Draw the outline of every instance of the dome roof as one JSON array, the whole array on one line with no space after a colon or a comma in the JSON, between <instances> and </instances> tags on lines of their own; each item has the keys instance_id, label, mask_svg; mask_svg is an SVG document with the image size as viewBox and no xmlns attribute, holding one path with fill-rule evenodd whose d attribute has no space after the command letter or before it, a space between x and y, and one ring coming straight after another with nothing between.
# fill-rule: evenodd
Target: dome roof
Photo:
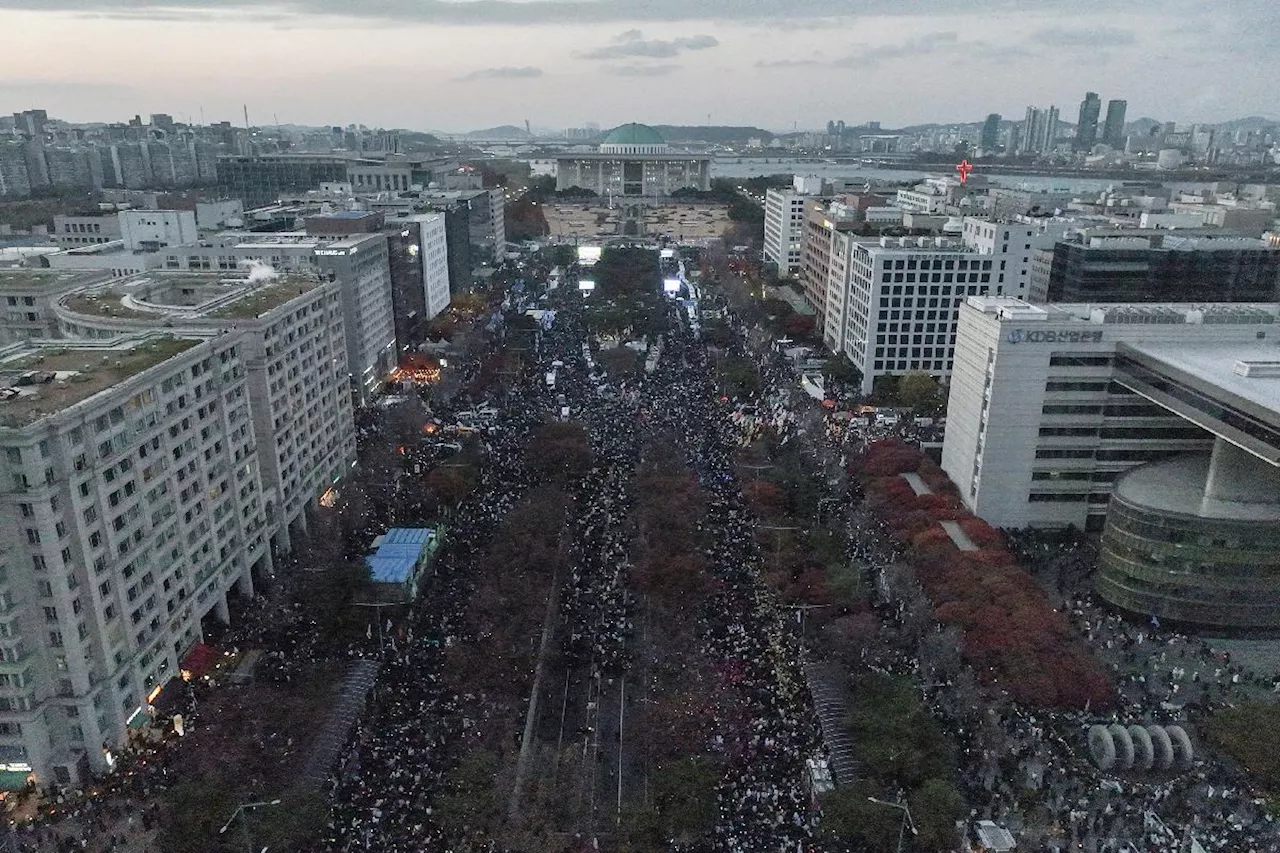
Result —
<instances>
[{"instance_id":1,"label":"dome roof","mask_svg":"<svg viewBox=\"0 0 1280 853\"><path fill-rule=\"evenodd\" d=\"M666 142L661 135L650 126L636 123L629 123L620 126L609 132L602 141L601 145L662 145Z\"/></svg>"}]
</instances>

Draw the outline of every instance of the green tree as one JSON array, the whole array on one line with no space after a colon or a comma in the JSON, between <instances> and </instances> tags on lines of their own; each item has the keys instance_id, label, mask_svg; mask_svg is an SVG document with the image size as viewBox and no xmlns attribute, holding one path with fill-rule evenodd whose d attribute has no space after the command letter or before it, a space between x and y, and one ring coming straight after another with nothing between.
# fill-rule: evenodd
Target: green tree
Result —
<instances>
[{"instance_id":1,"label":"green tree","mask_svg":"<svg viewBox=\"0 0 1280 853\"><path fill-rule=\"evenodd\" d=\"M873 381L873 394L877 401L883 404L889 404L897 401L900 377L892 374L883 374L875 377Z\"/></svg>"},{"instance_id":2,"label":"green tree","mask_svg":"<svg viewBox=\"0 0 1280 853\"><path fill-rule=\"evenodd\" d=\"M434 807L434 814L448 833L456 838L471 835L491 835L501 821L500 795L494 782L502 763L497 755L486 751L478 751L464 758L451 775Z\"/></svg>"},{"instance_id":3,"label":"green tree","mask_svg":"<svg viewBox=\"0 0 1280 853\"><path fill-rule=\"evenodd\" d=\"M824 371L835 381L852 386L860 386L862 381L862 373L852 362L846 354L841 353L827 359L824 366Z\"/></svg>"},{"instance_id":4,"label":"green tree","mask_svg":"<svg viewBox=\"0 0 1280 853\"><path fill-rule=\"evenodd\" d=\"M896 853L896 842L901 829L903 816L900 811L869 801L870 797L880 797L884 794L875 784L865 780L861 780L851 785L841 787L824 794L821 799L823 818L822 829L824 834L841 846L866 853Z\"/></svg>"},{"instance_id":5,"label":"green tree","mask_svg":"<svg viewBox=\"0 0 1280 853\"><path fill-rule=\"evenodd\" d=\"M903 375L899 381L897 391L897 398L904 405L918 412L931 411L939 405L940 387L938 381L927 373L921 372L910 372Z\"/></svg>"},{"instance_id":6,"label":"green tree","mask_svg":"<svg viewBox=\"0 0 1280 853\"><path fill-rule=\"evenodd\" d=\"M957 839L956 822L963 813L963 800L953 785L944 779L933 778L928 780L908 797L908 803L919 834L915 840L917 848L941 853L955 849Z\"/></svg>"},{"instance_id":7,"label":"green tree","mask_svg":"<svg viewBox=\"0 0 1280 853\"><path fill-rule=\"evenodd\" d=\"M665 763L657 767L653 776L654 803L667 837L689 842L700 838L710 832L715 823L716 789L719 782L719 775L711 761L701 755Z\"/></svg>"},{"instance_id":8,"label":"green tree","mask_svg":"<svg viewBox=\"0 0 1280 853\"><path fill-rule=\"evenodd\" d=\"M718 367L718 377L722 388L728 393L736 395L752 394L758 392L761 386L760 378L753 364L747 359L732 356L724 359Z\"/></svg>"}]
</instances>

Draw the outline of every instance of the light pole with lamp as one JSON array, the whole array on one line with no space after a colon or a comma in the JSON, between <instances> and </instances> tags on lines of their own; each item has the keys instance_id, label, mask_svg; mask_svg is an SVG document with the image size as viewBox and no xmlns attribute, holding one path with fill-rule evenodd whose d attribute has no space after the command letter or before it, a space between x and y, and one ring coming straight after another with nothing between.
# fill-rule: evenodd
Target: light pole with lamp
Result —
<instances>
[{"instance_id":1,"label":"light pole with lamp","mask_svg":"<svg viewBox=\"0 0 1280 853\"><path fill-rule=\"evenodd\" d=\"M223 835L235 821L237 817L241 817L244 839L247 853L253 853L253 847L247 813L242 815L247 810L267 806L278 806L282 800L278 798L270 801L254 802L239 805L228 820L219 831L219 835ZM264 853L267 848L263 848Z\"/></svg>"},{"instance_id":2,"label":"light pole with lamp","mask_svg":"<svg viewBox=\"0 0 1280 853\"><path fill-rule=\"evenodd\" d=\"M897 845L897 853L901 853L905 829L909 826L913 835L918 837L918 831L910 814L909 808L906 802L892 802L886 801L873 797L867 797L869 801L877 804L898 809L903 812L903 819L901 823L900 828Z\"/></svg>"}]
</instances>

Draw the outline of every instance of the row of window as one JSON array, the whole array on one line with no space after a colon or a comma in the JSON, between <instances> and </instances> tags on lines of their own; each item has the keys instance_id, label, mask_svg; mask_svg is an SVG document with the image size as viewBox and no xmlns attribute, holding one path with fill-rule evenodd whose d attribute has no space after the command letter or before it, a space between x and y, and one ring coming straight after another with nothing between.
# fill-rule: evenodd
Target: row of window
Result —
<instances>
[{"instance_id":1,"label":"row of window","mask_svg":"<svg viewBox=\"0 0 1280 853\"><path fill-rule=\"evenodd\" d=\"M1039 503L1086 503L1096 505L1106 505L1110 500L1110 493L1060 493L1030 492L1028 502Z\"/></svg>"},{"instance_id":2,"label":"row of window","mask_svg":"<svg viewBox=\"0 0 1280 853\"><path fill-rule=\"evenodd\" d=\"M1035 459L1094 459L1101 461L1141 463L1163 459L1184 451L1167 449L1149 450L1133 448L1109 449L1085 447L1087 448L1036 448Z\"/></svg>"}]
</instances>

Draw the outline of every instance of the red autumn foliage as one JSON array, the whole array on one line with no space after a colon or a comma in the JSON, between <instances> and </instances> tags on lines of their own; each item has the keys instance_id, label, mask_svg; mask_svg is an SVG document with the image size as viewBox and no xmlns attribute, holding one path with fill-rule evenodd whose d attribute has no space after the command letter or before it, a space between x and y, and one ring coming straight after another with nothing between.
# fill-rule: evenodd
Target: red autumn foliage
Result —
<instances>
[{"instance_id":1,"label":"red autumn foliage","mask_svg":"<svg viewBox=\"0 0 1280 853\"><path fill-rule=\"evenodd\" d=\"M751 510L758 516L765 518L775 518L782 514L785 509L786 497L779 485L766 481L750 481L743 484L741 491Z\"/></svg>"},{"instance_id":2,"label":"red autumn foliage","mask_svg":"<svg viewBox=\"0 0 1280 853\"><path fill-rule=\"evenodd\" d=\"M864 476L888 476L917 470L922 457L919 451L896 439L885 439L872 442L863 456L859 469Z\"/></svg>"},{"instance_id":3,"label":"red autumn foliage","mask_svg":"<svg viewBox=\"0 0 1280 853\"><path fill-rule=\"evenodd\" d=\"M970 517L959 520L959 526L970 539L981 548L996 548L1003 547L1003 538L1000 533L990 526L985 520L975 517Z\"/></svg>"},{"instance_id":4,"label":"red autumn foliage","mask_svg":"<svg viewBox=\"0 0 1280 853\"><path fill-rule=\"evenodd\" d=\"M1002 534L964 509L955 487L937 465L914 448L894 439L872 443L859 466L867 505L885 525L890 537L911 548L910 559L917 577L934 606L937 620L962 629L964 656L985 682L1006 691L1015 701L1037 708L1109 708L1117 699L1114 685L1066 621L1004 546ZM980 550L960 552L938 524L942 520L954 520ZM935 494L918 496L899 474L915 470Z\"/></svg>"}]
</instances>

